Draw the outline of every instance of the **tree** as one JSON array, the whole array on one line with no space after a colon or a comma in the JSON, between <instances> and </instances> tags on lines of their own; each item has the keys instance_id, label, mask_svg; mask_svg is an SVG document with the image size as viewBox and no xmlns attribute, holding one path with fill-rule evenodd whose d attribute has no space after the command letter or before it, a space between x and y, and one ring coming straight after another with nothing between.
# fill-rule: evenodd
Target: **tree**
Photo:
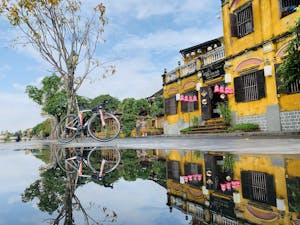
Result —
<instances>
[{"instance_id":1,"label":"tree","mask_svg":"<svg viewBox=\"0 0 300 225\"><path fill-rule=\"evenodd\" d=\"M104 103L104 102L108 102L106 104L106 106L110 111L114 112L118 109L120 102L118 99L113 97L109 95L101 95L93 99L92 100L90 106L92 108L96 107Z\"/></svg>"},{"instance_id":2,"label":"tree","mask_svg":"<svg viewBox=\"0 0 300 225\"><path fill-rule=\"evenodd\" d=\"M65 114L67 107L67 95L65 90L61 88L62 84L61 80L57 75L53 74L52 75L47 77L43 78L42 82L42 87L40 88L30 85L29 84L26 88L26 92L31 99L38 104L42 106L42 108L43 112L54 117L59 120L59 118Z\"/></svg>"},{"instance_id":3,"label":"tree","mask_svg":"<svg viewBox=\"0 0 300 225\"><path fill-rule=\"evenodd\" d=\"M295 27L292 28L291 31L294 35L295 36L290 42L286 51L287 55L283 62L278 69L278 73L279 73L282 84L280 87L281 89L289 88L291 84L295 83L295 82L300 80L300 18L297 18ZM300 5L297 10L300 11Z\"/></svg>"},{"instance_id":4,"label":"tree","mask_svg":"<svg viewBox=\"0 0 300 225\"><path fill-rule=\"evenodd\" d=\"M102 64L94 57L96 49L100 44L101 36L107 23L105 16L105 6L101 3L95 6L93 11L88 12L82 9L82 2L78 0L17 0L13 1L9 0L3 0L0 4L0 15L5 16L8 20L10 24L18 28L22 35L18 39L17 44L30 45L40 54L41 58L51 66L59 75L63 82L66 92L68 101L67 110L68 114L75 109L74 98L76 92L88 75L97 68L104 68L103 62ZM111 68L110 72L114 73L114 68ZM81 67L80 71L77 70Z\"/></svg>"}]
</instances>

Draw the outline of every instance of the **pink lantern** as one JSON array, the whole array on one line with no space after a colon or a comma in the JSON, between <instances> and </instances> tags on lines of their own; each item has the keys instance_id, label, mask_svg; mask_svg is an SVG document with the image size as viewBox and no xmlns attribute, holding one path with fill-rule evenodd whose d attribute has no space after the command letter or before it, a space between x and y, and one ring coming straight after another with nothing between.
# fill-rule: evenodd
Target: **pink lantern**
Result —
<instances>
[{"instance_id":1,"label":"pink lantern","mask_svg":"<svg viewBox=\"0 0 300 225\"><path fill-rule=\"evenodd\" d=\"M229 88L229 92L231 92L228 94L233 94L234 92L232 88Z\"/></svg>"},{"instance_id":2,"label":"pink lantern","mask_svg":"<svg viewBox=\"0 0 300 225\"><path fill-rule=\"evenodd\" d=\"M189 100L187 101L192 102L193 102L193 97L191 96L189 96Z\"/></svg>"},{"instance_id":3,"label":"pink lantern","mask_svg":"<svg viewBox=\"0 0 300 225\"><path fill-rule=\"evenodd\" d=\"M191 181L192 181L193 177L192 175L188 175L188 180Z\"/></svg>"},{"instance_id":4,"label":"pink lantern","mask_svg":"<svg viewBox=\"0 0 300 225\"><path fill-rule=\"evenodd\" d=\"M218 85L216 84L214 87L214 93L219 93L220 91L220 89Z\"/></svg>"},{"instance_id":5,"label":"pink lantern","mask_svg":"<svg viewBox=\"0 0 300 225\"><path fill-rule=\"evenodd\" d=\"M231 182L226 182L226 186L227 190L231 190Z\"/></svg>"},{"instance_id":6,"label":"pink lantern","mask_svg":"<svg viewBox=\"0 0 300 225\"><path fill-rule=\"evenodd\" d=\"M195 180L196 181L198 177L198 175L197 174L193 174L193 180Z\"/></svg>"},{"instance_id":7,"label":"pink lantern","mask_svg":"<svg viewBox=\"0 0 300 225\"><path fill-rule=\"evenodd\" d=\"M196 95L194 95L193 98L193 102L197 102L198 100Z\"/></svg>"},{"instance_id":8,"label":"pink lantern","mask_svg":"<svg viewBox=\"0 0 300 225\"><path fill-rule=\"evenodd\" d=\"M198 174L197 178L199 182L200 181L202 180L202 174Z\"/></svg>"},{"instance_id":9,"label":"pink lantern","mask_svg":"<svg viewBox=\"0 0 300 225\"><path fill-rule=\"evenodd\" d=\"M224 94L225 92L224 86L220 86L219 91L220 94Z\"/></svg>"},{"instance_id":10,"label":"pink lantern","mask_svg":"<svg viewBox=\"0 0 300 225\"><path fill-rule=\"evenodd\" d=\"M226 184L224 183L220 183L221 189L223 192L226 190Z\"/></svg>"},{"instance_id":11,"label":"pink lantern","mask_svg":"<svg viewBox=\"0 0 300 225\"><path fill-rule=\"evenodd\" d=\"M237 186L236 185L236 181L234 180L232 180L231 183L232 188L236 188Z\"/></svg>"},{"instance_id":12,"label":"pink lantern","mask_svg":"<svg viewBox=\"0 0 300 225\"><path fill-rule=\"evenodd\" d=\"M187 183L188 181L188 176L184 176L184 182Z\"/></svg>"},{"instance_id":13,"label":"pink lantern","mask_svg":"<svg viewBox=\"0 0 300 225\"><path fill-rule=\"evenodd\" d=\"M226 87L225 90L225 94L230 94L230 91L228 87Z\"/></svg>"},{"instance_id":14,"label":"pink lantern","mask_svg":"<svg viewBox=\"0 0 300 225\"><path fill-rule=\"evenodd\" d=\"M188 96L185 96L184 99L184 101L188 102L189 100Z\"/></svg>"},{"instance_id":15,"label":"pink lantern","mask_svg":"<svg viewBox=\"0 0 300 225\"><path fill-rule=\"evenodd\" d=\"M185 101L184 95L181 95L180 97L180 101Z\"/></svg>"}]
</instances>

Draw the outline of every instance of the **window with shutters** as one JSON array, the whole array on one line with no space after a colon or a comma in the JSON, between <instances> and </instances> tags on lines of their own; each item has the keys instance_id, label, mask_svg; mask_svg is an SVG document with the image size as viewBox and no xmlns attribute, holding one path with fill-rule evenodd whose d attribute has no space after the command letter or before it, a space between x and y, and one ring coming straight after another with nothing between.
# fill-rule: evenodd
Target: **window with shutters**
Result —
<instances>
[{"instance_id":1,"label":"window with shutters","mask_svg":"<svg viewBox=\"0 0 300 225\"><path fill-rule=\"evenodd\" d=\"M167 178L170 179L174 180L179 182L180 180L180 166L179 161L170 160L172 161L168 161L167 166Z\"/></svg>"},{"instance_id":2,"label":"window with shutters","mask_svg":"<svg viewBox=\"0 0 300 225\"><path fill-rule=\"evenodd\" d=\"M264 72L265 71L262 70L254 72L238 77L234 78L235 98L236 102L246 102L258 100L264 97L265 97L265 81Z\"/></svg>"},{"instance_id":3,"label":"window with shutters","mask_svg":"<svg viewBox=\"0 0 300 225\"><path fill-rule=\"evenodd\" d=\"M232 37L236 37L240 38L245 36L253 32L254 31L253 18L252 4L253 3L249 2L236 10L233 14L230 14L230 18L231 34Z\"/></svg>"},{"instance_id":4,"label":"window with shutters","mask_svg":"<svg viewBox=\"0 0 300 225\"><path fill-rule=\"evenodd\" d=\"M200 164L192 163L185 163L184 166L184 175L188 176L191 175L201 175L201 178L197 176L193 176L193 179L188 182L190 184L194 186L201 186L203 184L202 179L202 166Z\"/></svg>"},{"instance_id":5,"label":"window with shutters","mask_svg":"<svg viewBox=\"0 0 300 225\"><path fill-rule=\"evenodd\" d=\"M177 114L177 105L176 96L172 96L174 97L171 97L167 99L165 99L165 114L168 115L173 115Z\"/></svg>"},{"instance_id":6,"label":"window with shutters","mask_svg":"<svg viewBox=\"0 0 300 225\"><path fill-rule=\"evenodd\" d=\"M184 112L190 112L197 111L199 107L198 101L192 102L181 101L181 111ZM190 91L182 94L182 95L190 97L190 96L192 97L196 96L198 99L198 92L194 90L192 91Z\"/></svg>"},{"instance_id":7,"label":"window with shutters","mask_svg":"<svg viewBox=\"0 0 300 225\"><path fill-rule=\"evenodd\" d=\"M297 80L290 85L286 88L283 88L282 85L283 84L280 79L280 75L278 74L277 70L280 65L281 64L275 64L275 75L276 79L277 93L279 94L284 93L289 94L300 93L300 80Z\"/></svg>"},{"instance_id":8,"label":"window with shutters","mask_svg":"<svg viewBox=\"0 0 300 225\"><path fill-rule=\"evenodd\" d=\"M269 174L257 171L241 171L242 189L243 198L249 199L257 202L264 203L271 205L276 206L276 193L274 180L274 176Z\"/></svg>"},{"instance_id":9,"label":"window with shutters","mask_svg":"<svg viewBox=\"0 0 300 225\"><path fill-rule=\"evenodd\" d=\"M300 0L279 0L280 9L281 17L284 17L296 11L297 6L299 6L300 4Z\"/></svg>"}]
</instances>

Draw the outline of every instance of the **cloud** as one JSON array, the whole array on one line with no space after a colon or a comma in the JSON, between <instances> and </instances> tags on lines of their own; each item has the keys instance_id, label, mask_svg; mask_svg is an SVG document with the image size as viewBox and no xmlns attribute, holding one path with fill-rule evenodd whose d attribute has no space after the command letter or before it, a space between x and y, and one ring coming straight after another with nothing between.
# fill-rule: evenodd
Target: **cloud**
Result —
<instances>
[{"instance_id":1,"label":"cloud","mask_svg":"<svg viewBox=\"0 0 300 225\"><path fill-rule=\"evenodd\" d=\"M33 127L37 124L43 121L46 118L42 118L40 114L42 110L34 103L24 94L16 94L0 93L0 103L1 107L0 114L0 132L5 130L14 131L22 130Z\"/></svg>"}]
</instances>

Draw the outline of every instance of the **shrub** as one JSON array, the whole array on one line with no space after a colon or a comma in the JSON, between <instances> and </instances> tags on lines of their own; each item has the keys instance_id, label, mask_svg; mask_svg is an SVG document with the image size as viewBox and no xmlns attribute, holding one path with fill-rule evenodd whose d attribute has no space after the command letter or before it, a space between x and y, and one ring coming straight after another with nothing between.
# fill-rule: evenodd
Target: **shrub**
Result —
<instances>
[{"instance_id":1,"label":"shrub","mask_svg":"<svg viewBox=\"0 0 300 225\"><path fill-rule=\"evenodd\" d=\"M259 130L259 126L258 124L248 123L241 123L243 124L238 124L232 127L228 128L229 131L244 131L246 132L255 131Z\"/></svg>"},{"instance_id":2,"label":"shrub","mask_svg":"<svg viewBox=\"0 0 300 225\"><path fill-rule=\"evenodd\" d=\"M222 117L224 121L225 125L229 126L231 122L231 110L228 104L224 103L217 103L217 109L219 109L220 113L220 114Z\"/></svg>"}]
</instances>

